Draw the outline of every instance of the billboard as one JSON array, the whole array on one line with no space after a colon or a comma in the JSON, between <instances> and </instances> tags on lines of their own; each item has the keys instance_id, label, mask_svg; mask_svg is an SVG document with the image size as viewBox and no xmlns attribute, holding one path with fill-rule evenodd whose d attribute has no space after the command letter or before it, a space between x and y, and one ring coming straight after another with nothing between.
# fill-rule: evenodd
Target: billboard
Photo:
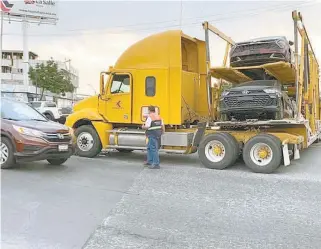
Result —
<instances>
[{"instance_id":1,"label":"billboard","mask_svg":"<svg viewBox=\"0 0 321 249\"><path fill-rule=\"evenodd\" d=\"M1 7L1 11L12 16L25 16L29 18L42 19L50 19L57 20L57 0L0 0Z\"/></svg>"}]
</instances>

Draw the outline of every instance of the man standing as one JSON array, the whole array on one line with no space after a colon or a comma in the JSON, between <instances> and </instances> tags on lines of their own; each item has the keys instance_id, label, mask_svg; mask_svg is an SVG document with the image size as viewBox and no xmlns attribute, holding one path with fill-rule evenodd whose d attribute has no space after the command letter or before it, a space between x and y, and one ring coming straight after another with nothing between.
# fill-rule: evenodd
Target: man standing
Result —
<instances>
[{"instance_id":1,"label":"man standing","mask_svg":"<svg viewBox=\"0 0 321 249\"><path fill-rule=\"evenodd\" d=\"M154 106L150 106L149 105L148 110L149 113L145 123L142 127L142 128L146 130L146 135L148 139L147 150L147 161L145 164L146 166L147 164L150 169L159 169L160 167L159 153L158 153L160 146L159 147L160 143L161 136L165 130L163 121L161 117L157 114Z\"/></svg>"}]
</instances>

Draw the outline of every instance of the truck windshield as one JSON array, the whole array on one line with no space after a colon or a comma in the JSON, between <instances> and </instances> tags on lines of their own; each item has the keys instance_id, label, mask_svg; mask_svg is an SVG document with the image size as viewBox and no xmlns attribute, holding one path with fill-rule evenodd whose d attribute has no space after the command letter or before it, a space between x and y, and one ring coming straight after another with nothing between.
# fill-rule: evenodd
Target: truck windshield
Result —
<instances>
[{"instance_id":1,"label":"truck windshield","mask_svg":"<svg viewBox=\"0 0 321 249\"><path fill-rule=\"evenodd\" d=\"M6 99L1 99L1 118L5 119L14 120L34 120L47 121L47 119L34 109L27 104L22 102L14 101Z\"/></svg>"},{"instance_id":2,"label":"truck windshield","mask_svg":"<svg viewBox=\"0 0 321 249\"><path fill-rule=\"evenodd\" d=\"M130 80L129 75L115 75L113 78L112 84L111 87L111 92L112 94L119 93L129 93L130 91Z\"/></svg>"}]
</instances>

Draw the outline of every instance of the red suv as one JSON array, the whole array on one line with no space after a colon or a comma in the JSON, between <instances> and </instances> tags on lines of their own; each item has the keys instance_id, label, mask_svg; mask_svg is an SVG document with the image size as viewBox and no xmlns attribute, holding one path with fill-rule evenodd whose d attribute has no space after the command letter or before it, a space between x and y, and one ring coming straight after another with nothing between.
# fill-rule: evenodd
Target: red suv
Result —
<instances>
[{"instance_id":1,"label":"red suv","mask_svg":"<svg viewBox=\"0 0 321 249\"><path fill-rule=\"evenodd\" d=\"M5 98L1 98L1 149L0 160L1 168L9 168L14 166L16 162L28 162L33 161L46 160L51 164L56 165L60 165L67 161L68 158L70 158L74 151L74 137L71 129L61 124L49 120L33 108L28 104Z\"/></svg>"}]
</instances>

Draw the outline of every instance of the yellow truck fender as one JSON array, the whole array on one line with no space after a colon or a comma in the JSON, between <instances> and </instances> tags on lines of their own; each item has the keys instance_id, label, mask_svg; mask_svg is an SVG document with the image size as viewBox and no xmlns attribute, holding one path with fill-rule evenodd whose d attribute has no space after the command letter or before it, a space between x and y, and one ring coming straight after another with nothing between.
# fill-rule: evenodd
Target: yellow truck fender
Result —
<instances>
[{"instance_id":1,"label":"yellow truck fender","mask_svg":"<svg viewBox=\"0 0 321 249\"><path fill-rule=\"evenodd\" d=\"M67 126L75 129L83 125L92 125L95 129L100 139L103 148L105 148L109 143L109 135L106 131L112 129L112 125L106 122L105 121L97 111L97 109L89 108L85 109L83 109L75 112L68 116L68 117L65 124Z\"/></svg>"},{"instance_id":2,"label":"yellow truck fender","mask_svg":"<svg viewBox=\"0 0 321 249\"><path fill-rule=\"evenodd\" d=\"M65 125L72 128L76 128L80 126L82 121L104 121L100 114L98 112L97 114L97 109L89 108L87 109L83 109L75 112L69 115L66 120Z\"/></svg>"}]
</instances>

